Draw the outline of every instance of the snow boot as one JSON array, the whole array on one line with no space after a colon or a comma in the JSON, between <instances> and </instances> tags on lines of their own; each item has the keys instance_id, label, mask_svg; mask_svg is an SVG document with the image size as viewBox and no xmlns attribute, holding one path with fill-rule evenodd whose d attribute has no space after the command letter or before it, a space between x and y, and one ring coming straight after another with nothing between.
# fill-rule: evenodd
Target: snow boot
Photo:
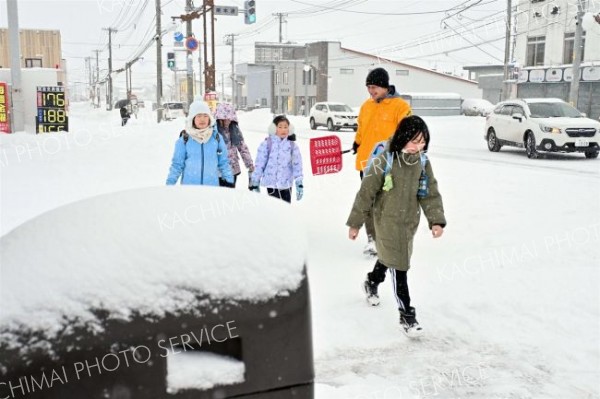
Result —
<instances>
[{"instance_id":1,"label":"snow boot","mask_svg":"<svg viewBox=\"0 0 600 399\"><path fill-rule=\"evenodd\" d=\"M368 239L368 243L365 246L363 252L364 256L369 259L376 258L377 256L377 252L374 240L369 235Z\"/></svg>"},{"instance_id":2,"label":"snow boot","mask_svg":"<svg viewBox=\"0 0 600 399\"><path fill-rule=\"evenodd\" d=\"M423 333L422 327L421 327L416 319L416 313L414 307L409 307L408 311L400 310L400 324L404 332L407 336L411 338L415 338L420 337Z\"/></svg>"},{"instance_id":3,"label":"snow boot","mask_svg":"<svg viewBox=\"0 0 600 399\"><path fill-rule=\"evenodd\" d=\"M377 284L373 283L367 278L364 283L363 286L366 296L367 303L372 306L377 306L380 304L380 300L378 294L378 289Z\"/></svg>"}]
</instances>

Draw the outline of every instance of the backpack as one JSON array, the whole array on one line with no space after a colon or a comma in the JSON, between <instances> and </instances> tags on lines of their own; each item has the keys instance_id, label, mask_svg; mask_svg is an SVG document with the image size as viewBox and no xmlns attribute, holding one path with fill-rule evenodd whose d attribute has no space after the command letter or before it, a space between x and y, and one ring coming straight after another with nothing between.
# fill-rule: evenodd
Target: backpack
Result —
<instances>
[{"instance_id":1,"label":"backpack","mask_svg":"<svg viewBox=\"0 0 600 399\"><path fill-rule=\"evenodd\" d=\"M421 173L419 180L419 186L417 194L417 198L425 198L429 193L429 186L428 188L429 178L425 171L425 166L428 160L428 159L425 153L420 153ZM374 147L369 158L366 170L367 172L372 165L374 159L384 151L387 143L387 141L379 141ZM390 173L393 161L393 154L387 150L386 157L386 161L383 174L384 182L384 188L386 185L386 179L389 174Z\"/></svg>"}]
</instances>

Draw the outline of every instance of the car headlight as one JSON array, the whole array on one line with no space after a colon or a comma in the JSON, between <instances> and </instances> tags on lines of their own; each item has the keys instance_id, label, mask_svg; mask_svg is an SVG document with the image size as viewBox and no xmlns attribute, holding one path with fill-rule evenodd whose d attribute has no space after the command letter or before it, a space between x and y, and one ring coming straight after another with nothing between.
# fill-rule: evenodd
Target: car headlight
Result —
<instances>
[{"instance_id":1,"label":"car headlight","mask_svg":"<svg viewBox=\"0 0 600 399\"><path fill-rule=\"evenodd\" d=\"M340 118L344 118L344 116L343 115L339 115L335 114L334 117L342 119Z\"/></svg>"},{"instance_id":2,"label":"car headlight","mask_svg":"<svg viewBox=\"0 0 600 399\"><path fill-rule=\"evenodd\" d=\"M540 128L543 132L550 133L558 133L558 134L562 133L561 129L556 127L547 126L542 124L539 124Z\"/></svg>"}]
</instances>

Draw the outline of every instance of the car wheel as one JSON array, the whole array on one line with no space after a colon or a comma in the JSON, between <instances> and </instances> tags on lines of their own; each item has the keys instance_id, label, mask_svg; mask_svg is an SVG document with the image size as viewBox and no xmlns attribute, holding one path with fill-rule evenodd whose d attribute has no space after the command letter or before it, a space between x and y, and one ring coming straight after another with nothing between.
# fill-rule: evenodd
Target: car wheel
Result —
<instances>
[{"instance_id":1,"label":"car wheel","mask_svg":"<svg viewBox=\"0 0 600 399\"><path fill-rule=\"evenodd\" d=\"M316 130L317 128L316 122L315 121L313 117L311 117L310 120L310 127L312 130Z\"/></svg>"},{"instance_id":2,"label":"car wheel","mask_svg":"<svg viewBox=\"0 0 600 399\"><path fill-rule=\"evenodd\" d=\"M334 130L334 126L332 120L330 119L328 119L327 123L327 127L329 131L333 131Z\"/></svg>"},{"instance_id":3,"label":"car wheel","mask_svg":"<svg viewBox=\"0 0 600 399\"><path fill-rule=\"evenodd\" d=\"M599 152L600 151L587 151L589 152L585 152L585 157L588 159L594 159L598 158Z\"/></svg>"},{"instance_id":4,"label":"car wheel","mask_svg":"<svg viewBox=\"0 0 600 399\"><path fill-rule=\"evenodd\" d=\"M534 135L532 133L528 133L526 137L525 144L526 153L529 159L534 159L538 158L538 153L536 149L536 144Z\"/></svg>"},{"instance_id":5,"label":"car wheel","mask_svg":"<svg viewBox=\"0 0 600 399\"><path fill-rule=\"evenodd\" d=\"M491 128L488 133L487 142L489 151L493 152L497 152L501 149L501 145L500 145L493 128Z\"/></svg>"}]
</instances>

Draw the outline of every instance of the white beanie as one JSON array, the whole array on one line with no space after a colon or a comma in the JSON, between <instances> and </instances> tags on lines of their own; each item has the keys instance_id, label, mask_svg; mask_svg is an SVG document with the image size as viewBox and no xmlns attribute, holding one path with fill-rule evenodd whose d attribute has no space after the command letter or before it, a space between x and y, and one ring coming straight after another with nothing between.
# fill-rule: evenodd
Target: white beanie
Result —
<instances>
[{"instance_id":1,"label":"white beanie","mask_svg":"<svg viewBox=\"0 0 600 399\"><path fill-rule=\"evenodd\" d=\"M196 115L201 114L205 114L209 115L210 121L208 126L214 126L215 120L208 105L205 101L201 100L196 100L190 105L188 113L187 122L188 126L193 127L193 120Z\"/></svg>"}]
</instances>

